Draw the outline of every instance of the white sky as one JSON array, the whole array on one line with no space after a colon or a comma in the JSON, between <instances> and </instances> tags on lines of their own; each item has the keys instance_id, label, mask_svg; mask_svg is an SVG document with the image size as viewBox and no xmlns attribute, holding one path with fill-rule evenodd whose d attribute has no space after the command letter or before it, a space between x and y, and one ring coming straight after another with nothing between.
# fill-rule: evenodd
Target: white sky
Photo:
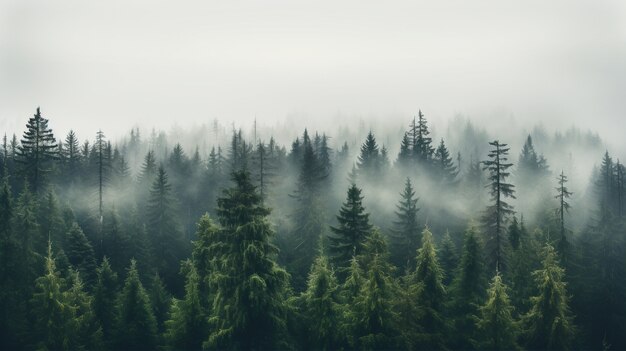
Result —
<instances>
[{"instance_id":1,"label":"white sky","mask_svg":"<svg viewBox=\"0 0 626 351\"><path fill-rule=\"evenodd\" d=\"M0 132L21 130L38 105L61 136L73 127L82 139L93 136L100 127L109 135L118 135L137 124L167 128L175 123L182 126L218 119L239 124L249 124L255 116L263 124L282 122L289 116L304 116L331 123L338 114L408 120L420 107L433 120L445 120L460 112L477 119L498 108L512 112L519 121L541 122L550 127L562 123L591 127L613 140L623 139L626 121L626 1L593 0L509 1L362 1L274 1L165 1L147 0L67 1L0 0Z\"/></svg>"}]
</instances>

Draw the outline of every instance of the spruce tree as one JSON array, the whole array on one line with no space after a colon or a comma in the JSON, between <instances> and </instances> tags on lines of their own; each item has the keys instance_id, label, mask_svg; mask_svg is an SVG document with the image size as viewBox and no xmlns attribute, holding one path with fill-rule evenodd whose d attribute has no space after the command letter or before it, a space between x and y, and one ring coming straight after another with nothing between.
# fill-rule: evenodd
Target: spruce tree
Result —
<instances>
[{"instance_id":1,"label":"spruce tree","mask_svg":"<svg viewBox=\"0 0 626 351\"><path fill-rule=\"evenodd\" d=\"M78 139L74 131L71 129L65 139L65 146L63 156L65 163L66 168L64 176L65 175L68 182L71 183L77 180L79 174L81 163L80 148Z\"/></svg>"},{"instance_id":2,"label":"spruce tree","mask_svg":"<svg viewBox=\"0 0 626 351\"><path fill-rule=\"evenodd\" d=\"M381 159L379 147L372 132L370 131L361 147L357 164L359 172L365 179L373 180L378 179L381 169Z\"/></svg>"},{"instance_id":3,"label":"spruce tree","mask_svg":"<svg viewBox=\"0 0 626 351\"><path fill-rule=\"evenodd\" d=\"M124 273L125 266L131 257L130 254L136 254L136 252L130 251L131 247L130 239L121 222L118 214L115 208L105 211L102 226L102 242L101 255L109 258L113 270L119 275Z\"/></svg>"},{"instance_id":4,"label":"spruce tree","mask_svg":"<svg viewBox=\"0 0 626 351\"><path fill-rule=\"evenodd\" d=\"M167 318L172 298L170 294L166 289L157 271L154 275L150 283L150 288L148 292L153 311L157 324L157 331L160 335L164 330L164 323Z\"/></svg>"},{"instance_id":5,"label":"spruce tree","mask_svg":"<svg viewBox=\"0 0 626 351\"><path fill-rule=\"evenodd\" d=\"M489 183L490 193L493 203L487 209L483 219L483 224L485 228L485 233L487 238L486 245L489 260L488 265L501 273L506 265L506 260L507 242L504 237L505 231L505 226L508 219L514 212L511 205L503 200L509 197L515 199L514 192L514 187L511 183L506 183L506 179L510 174L507 170L512 167L512 163L507 163L509 149L506 144L503 144L496 140L488 143L494 147L488 154L490 160L482 161L483 170L489 170Z\"/></svg>"},{"instance_id":6,"label":"spruce tree","mask_svg":"<svg viewBox=\"0 0 626 351\"><path fill-rule=\"evenodd\" d=\"M150 242L154 257L160 258L156 261L156 269L162 276L166 284L172 289L177 289L179 281L177 266L183 255L183 249L184 245L182 232L176 215L175 202L167 175L163 167L159 167L157 176L153 183L151 188L147 206L147 226Z\"/></svg>"},{"instance_id":7,"label":"spruce tree","mask_svg":"<svg viewBox=\"0 0 626 351\"><path fill-rule=\"evenodd\" d=\"M452 185L456 183L456 179L459 172L452 159L443 139L442 138L439 145L436 149L434 153L434 160L433 167L436 178L438 180L445 185Z\"/></svg>"},{"instance_id":8,"label":"spruce tree","mask_svg":"<svg viewBox=\"0 0 626 351\"><path fill-rule=\"evenodd\" d=\"M171 309L170 317L165 323L165 332L164 336L166 343L170 348L178 350L197 350L202 348L202 343L206 337L208 329L207 312L203 307L202 301L205 296L200 293L201 278L198 274L195 266L189 261L184 261L182 270L186 272L185 294L183 300L174 299Z\"/></svg>"},{"instance_id":9,"label":"spruce tree","mask_svg":"<svg viewBox=\"0 0 626 351\"><path fill-rule=\"evenodd\" d=\"M496 273L487 292L488 297L484 305L479 308L479 312L476 324L479 334L476 346L480 349L487 350L515 350L520 349L516 340L519 333L519 328L518 324L513 318L512 314L514 309L511 305L508 297L506 284L502 280L500 274Z\"/></svg>"},{"instance_id":10,"label":"spruce tree","mask_svg":"<svg viewBox=\"0 0 626 351\"><path fill-rule=\"evenodd\" d=\"M123 288L118 298L117 307L117 314L115 322L115 348L127 350L154 350L157 345L157 324L154 316L149 298L140 280L136 266L136 262L132 259Z\"/></svg>"},{"instance_id":11,"label":"spruce tree","mask_svg":"<svg viewBox=\"0 0 626 351\"><path fill-rule=\"evenodd\" d=\"M68 244L66 254L69 261L72 265L82 276L88 287L91 287L96 280L96 271L97 267L93 248L82 230L77 223L74 222L67 233L67 240Z\"/></svg>"},{"instance_id":12,"label":"spruce tree","mask_svg":"<svg viewBox=\"0 0 626 351\"><path fill-rule=\"evenodd\" d=\"M362 204L363 198L361 190L353 183L348 190L346 202L342 206L339 213L336 217L339 225L336 227L330 226L332 234L328 236L329 241L329 245L328 249L334 264L340 273L346 269L352 256L358 255L361 253L365 239L372 229L372 226L369 221L369 213L366 213Z\"/></svg>"},{"instance_id":13,"label":"spruce tree","mask_svg":"<svg viewBox=\"0 0 626 351\"><path fill-rule=\"evenodd\" d=\"M103 331L93 308L93 299L86 291L78 271L71 272L71 285L64 295L68 305L73 311L74 316L70 322L72 332L76 338L76 349L103 349Z\"/></svg>"},{"instance_id":14,"label":"spruce tree","mask_svg":"<svg viewBox=\"0 0 626 351\"><path fill-rule=\"evenodd\" d=\"M405 268L413 267L415 262L415 253L421 242L421 231L418 223L417 214L420 209L417 204L419 198L415 197L415 192L411 180L407 177L403 192L400 194L401 198L399 202L396 206L397 210L395 212L397 218L394 224L394 229L390 232L392 256L397 267Z\"/></svg>"},{"instance_id":15,"label":"spruce tree","mask_svg":"<svg viewBox=\"0 0 626 351\"><path fill-rule=\"evenodd\" d=\"M448 286L451 282L453 278L453 272L456 267L458 263L458 256L456 247L450 235L449 231L447 230L441 243L441 248L438 252L439 260L444 273L444 277L443 281L445 286Z\"/></svg>"},{"instance_id":16,"label":"spruce tree","mask_svg":"<svg viewBox=\"0 0 626 351\"><path fill-rule=\"evenodd\" d=\"M416 342L421 348L432 349L440 349L444 347L447 326L443 315L446 296L446 290L443 284L443 273L437 257L437 252L431 232L426 228L422 234L422 244L417 254L417 263L416 270L412 273L411 284L415 285L416 297L418 308L423 313L418 317L419 323L423 329L421 334Z\"/></svg>"},{"instance_id":17,"label":"spruce tree","mask_svg":"<svg viewBox=\"0 0 626 351\"><path fill-rule=\"evenodd\" d=\"M567 201L573 193L569 191L565 184L569 181L568 180L563 171L562 171L558 178L558 187L556 187L557 193L555 197L559 201L559 205L556 211L556 213L559 219L560 234L560 238L558 240L557 248L562 258L566 258L566 252L569 246L566 235L565 218L565 213L568 212L571 207L568 201Z\"/></svg>"},{"instance_id":18,"label":"spruce tree","mask_svg":"<svg viewBox=\"0 0 626 351\"><path fill-rule=\"evenodd\" d=\"M430 131L429 133L427 121L420 109L418 116L417 126L413 120L413 127L410 132L413 139L413 144L412 153L415 161L423 167L429 167L435 150L432 146L432 138L429 137Z\"/></svg>"},{"instance_id":19,"label":"spruce tree","mask_svg":"<svg viewBox=\"0 0 626 351\"><path fill-rule=\"evenodd\" d=\"M37 193L42 189L46 181L46 176L52 169L51 165L52 161L58 158L57 151L57 145L52 131L48 126L48 120L42 117L39 106L33 118L30 118L26 126L27 130L24 133L18 148L18 157L17 161L22 164L23 170L34 192Z\"/></svg>"},{"instance_id":20,"label":"spruce tree","mask_svg":"<svg viewBox=\"0 0 626 351\"><path fill-rule=\"evenodd\" d=\"M475 321L475 317L478 313L479 306L483 304L487 287L487 283L485 265L483 255L483 248L480 239L480 234L474 225L471 223L465 233L461 256L459 264L456 270L456 274L450 288L450 293L451 299L449 305L449 311L452 317L453 329L455 331L452 341L452 347L462 349L470 349L474 346L472 342L477 336Z\"/></svg>"},{"instance_id":21,"label":"spruce tree","mask_svg":"<svg viewBox=\"0 0 626 351\"><path fill-rule=\"evenodd\" d=\"M95 157L95 170L97 177L98 199L98 215L101 221L102 220L104 208L104 189L109 178L110 168L110 161L111 163L110 155L107 151L107 144L105 136L103 132L99 130L96 136L96 141L94 145Z\"/></svg>"},{"instance_id":22,"label":"spruce tree","mask_svg":"<svg viewBox=\"0 0 626 351\"><path fill-rule=\"evenodd\" d=\"M74 328L72 322L75 317L75 309L68 302L64 293L64 280L57 271L52 253L52 246L50 242L48 244L48 252L45 263L45 274L35 280L35 291L31 300L31 310L34 323L32 334L31 342L35 343L35 347L43 349L72 349L78 347Z\"/></svg>"},{"instance_id":23,"label":"spruce tree","mask_svg":"<svg viewBox=\"0 0 626 351\"><path fill-rule=\"evenodd\" d=\"M97 271L97 281L94 290L94 297L93 306L94 312L101 325L103 334L103 339L107 347L113 347L112 338L114 335L114 328L116 317L116 303L118 291L118 275L112 270L107 257L105 257Z\"/></svg>"},{"instance_id":24,"label":"spruce tree","mask_svg":"<svg viewBox=\"0 0 626 351\"><path fill-rule=\"evenodd\" d=\"M544 247L542 268L532 273L538 288L538 294L531 298L532 306L530 311L524 316L523 320L525 327L525 345L531 349L558 350L566 350L572 347L573 338L576 334L572 316L569 306L569 297L564 279L564 269L560 267L557 254L551 245Z\"/></svg>"},{"instance_id":25,"label":"spruce tree","mask_svg":"<svg viewBox=\"0 0 626 351\"><path fill-rule=\"evenodd\" d=\"M408 135L408 133L404 133L403 137L401 141L399 154L398 154L396 162L396 166L401 170L406 171L410 169L411 161L412 156L411 155L412 150L411 147L412 145Z\"/></svg>"},{"instance_id":26,"label":"spruce tree","mask_svg":"<svg viewBox=\"0 0 626 351\"><path fill-rule=\"evenodd\" d=\"M354 301L351 325L352 334L351 342L352 346L358 349L393 349L401 346L398 328L396 324L396 314L392 307L397 288L392 277L394 267L387 261L389 256L385 242L379 230L373 230L366 239L362 261L365 279L361 285L360 291Z\"/></svg>"},{"instance_id":27,"label":"spruce tree","mask_svg":"<svg viewBox=\"0 0 626 351\"><path fill-rule=\"evenodd\" d=\"M251 182L249 171L239 171L232 174L234 187L225 190L222 197L218 199L218 218L222 229L214 242L216 272L211 275L211 283L216 289L213 314L210 318L211 330L207 341L202 345L206 348L253 349L268 349L281 347L286 329L285 320L284 302L289 275L274 262L278 249L269 242L274 234L267 219L271 211L263 205L260 196Z\"/></svg>"}]
</instances>

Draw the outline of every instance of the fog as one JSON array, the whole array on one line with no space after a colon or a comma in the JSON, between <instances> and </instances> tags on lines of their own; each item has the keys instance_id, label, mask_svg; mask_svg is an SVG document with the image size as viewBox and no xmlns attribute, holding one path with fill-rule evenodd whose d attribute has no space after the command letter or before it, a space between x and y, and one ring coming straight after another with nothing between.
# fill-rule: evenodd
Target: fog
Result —
<instances>
[{"instance_id":1,"label":"fog","mask_svg":"<svg viewBox=\"0 0 626 351\"><path fill-rule=\"evenodd\" d=\"M174 126L188 128L217 119L249 129L255 117L261 125L276 126L287 123L319 129L363 120L367 127L392 121L400 129L421 107L434 125L444 126L459 113L496 132L509 127L511 121L531 129L537 122L550 129L563 129L573 125L598 131L604 138L622 147L621 128L615 128L623 118L623 93L626 89L626 4L618 1L531 1L515 4L493 1L401 1L383 4L374 1L314 2L269 1L189 2L129 1L86 2L82 1L1 1L0 6L0 130L20 133L25 119L40 105L54 128L62 136L72 127L82 137L92 136L98 128L117 138L134 125L168 130ZM505 122L493 127L485 122L502 118Z\"/></svg>"}]
</instances>

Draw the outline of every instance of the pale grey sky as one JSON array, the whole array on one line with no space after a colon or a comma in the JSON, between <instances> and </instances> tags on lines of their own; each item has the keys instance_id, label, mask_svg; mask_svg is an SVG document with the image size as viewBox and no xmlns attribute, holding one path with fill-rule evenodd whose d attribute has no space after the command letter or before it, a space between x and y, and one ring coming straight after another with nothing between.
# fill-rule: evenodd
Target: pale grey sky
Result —
<instances>
[{"instance_id":1,"label":"pale grey sky","mask_svg":"<svg viewBox=\"0 0 626 351\"><path fill-rule=\"evenodd\" d=\"M262 123L277 123L291 116L306 116L328 122L339 114L381 118L410 118L420 107L433 120L444 120L459 112L480 120L485 112L500 109L510 111L520 121L542 122L550 127L557 123L577 124L584 128L591 126L616 141L626 128L626 2L602 0L510 1L495 0L417 1L273 1L200 1L110 0L106 1L60 0L52 1L0 0L0 131L20 130L38 105L61 135L71 128L77 129L81 138L91 137L101 127L108 135L118 135L137 123L167 128L176 123L182 126L218 119L245 125L256 117Z\"/></svg>"}]
</instances>

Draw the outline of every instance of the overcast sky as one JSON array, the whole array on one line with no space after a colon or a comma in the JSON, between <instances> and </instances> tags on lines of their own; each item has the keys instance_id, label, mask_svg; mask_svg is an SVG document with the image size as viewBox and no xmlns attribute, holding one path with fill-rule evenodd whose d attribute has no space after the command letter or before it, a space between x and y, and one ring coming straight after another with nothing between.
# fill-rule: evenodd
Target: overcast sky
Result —
<instances>
[{"instance_id":1,"label":"overcast sky","mask_svg":"<svg viewBox=\"0 0 626 351\"><path fill-rule=\"evenodd\" d=\"M39 105L60 135L74 127L84 139L102 128L108 135L119 135L136 123L167 128L176 123L182 126L218 119L247 125L256 117L262 123L269 124L304 116L330 122L338 115L406 119L415 114L419 107L435 122L462 113L478 120L491 110L509 111L520 121L542 122L549 127L562 123L591 127L617 141L626 128L626 1L475 1L291 1L140 1L118 0L96 1L57 1L0 0L0 131L20 130Z\"/></svg>"}]
</instances>

